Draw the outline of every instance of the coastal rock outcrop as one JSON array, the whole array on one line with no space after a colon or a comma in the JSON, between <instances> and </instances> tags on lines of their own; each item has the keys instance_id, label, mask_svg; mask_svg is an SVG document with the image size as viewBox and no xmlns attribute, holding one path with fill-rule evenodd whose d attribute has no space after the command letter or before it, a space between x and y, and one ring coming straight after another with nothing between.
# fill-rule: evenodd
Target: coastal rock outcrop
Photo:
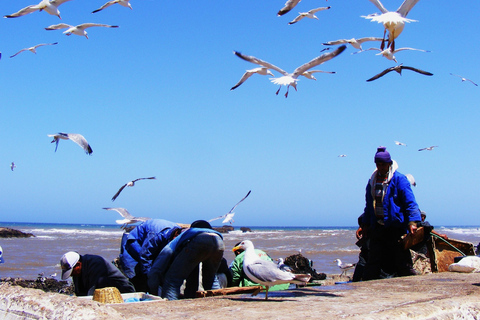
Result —
<instances>
[{"instance_id":1,"label":"coastal rock outcrop","mask_svg":"<svg viewBox=\"0 0 480 320\"><path fill-rule=\"evenodd\" d=\"M10 228L0 227L0 238L22 238L34 237L36 236L31 233L25 233L19 230L14 229Z\"/></svg>"},{"instance_id":2,"label":"coastal rock outcrop","mask_svg":"<svg viewBox=\"0 0 480 320\"><path fill-rule=\"evenodd\" d=\"M233 231L234 229L234 227L232 226L225 225L221 227L213 227L213 229L221 233L228 233L229 231Z\"/></svg>"}]
</instances>

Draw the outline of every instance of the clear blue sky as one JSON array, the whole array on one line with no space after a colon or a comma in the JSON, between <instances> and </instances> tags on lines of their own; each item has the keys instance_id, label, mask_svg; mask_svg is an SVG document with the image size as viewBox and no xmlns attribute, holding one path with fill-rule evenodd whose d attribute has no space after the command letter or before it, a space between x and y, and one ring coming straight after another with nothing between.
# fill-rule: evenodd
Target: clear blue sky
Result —
<instances>
[{"instance_id":1,"label":"clear blue sky","mask_svg":"<svg viewBox=\"0 0 480 320\"><path fill-rule=\"evenodd\" d=\"M480 83L480 43L476 37L480 1L420 1L407 16L418 21L407 24L395 47L412 47L432 52L403 51L396 54L398 62L434 73L431 78L406 70L401 77L395 71L373 82L364 81L395 63L368 51L356 55L351 45L339 56L318 68L338 72L334 75L317 74L317 81L302 79L286 99L265 76L255 75L234 91L229 91L247 69L257 67L233 55L233 49L263 59L289 71L319 55L324 42L345 38L383 35L383 26L360 17L379 11L370 1L304 1L283 17L275 15L285 1L185 1L131 0L132 10L116 5L94 14L90 14L107 0L72 0L60 6L62 20L41 11L14 19L0 18L0 91L1 119L0 222L112 223L121 216L102 207L125 207L134 215L189 223L197 219L210 219L225 213L251 189L251 194L236 210L234 226L354 226L364 207L365 186L374 168L373 158L377 147L384 144L398 163L400 172L413 174L418 184L413 192L432 225L479 225L479 103L480 89L449 74L459 74ZM89 21L121 26L117 29L88 28L89 39L43 28L62 22L75 25ZM94 150L89 157L72 141L60 141L57 153L48 135L59 132L83 134ZM297 12L328 5L333 8L318 13L319 20L306 19L289 26ZM20 0L0 2L0 15L11 14L36 1ZM157 180L139 181L134 188L126 188L113 204L110 199L120 186L132 179L156 175ZM26 51L13 58L8 57L23 48L56 41L58 45L39 48L36 55ZM386 9L396 10L402 1L383 0ZM440 146L432 151L416 151L432 145ZM18 166L13 173L8 166L13 160ZM407 147L394 145L395 140L407 143ZM365 48L379 44L366 43Z\"/></svg>"}]
</instances>

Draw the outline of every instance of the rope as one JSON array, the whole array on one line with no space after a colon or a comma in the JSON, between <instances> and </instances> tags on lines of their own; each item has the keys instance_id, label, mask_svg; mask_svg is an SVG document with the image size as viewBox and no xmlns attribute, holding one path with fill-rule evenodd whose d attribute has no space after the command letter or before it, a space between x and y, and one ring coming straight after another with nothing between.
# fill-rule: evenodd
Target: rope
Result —
<instances>
[{"instance_id":1,"label":"rope","mask_svg":"<svg viewBox=\"0 0 480 320\"><path fill-rule=\"evenodd\" d=\"M445 239L433 233L429 233L433 236L444 241L447 244L457 251L464 256L466 256L466 254L465 254L460 250L454 246L449 242Z\"/></svg>"}]
</instances>

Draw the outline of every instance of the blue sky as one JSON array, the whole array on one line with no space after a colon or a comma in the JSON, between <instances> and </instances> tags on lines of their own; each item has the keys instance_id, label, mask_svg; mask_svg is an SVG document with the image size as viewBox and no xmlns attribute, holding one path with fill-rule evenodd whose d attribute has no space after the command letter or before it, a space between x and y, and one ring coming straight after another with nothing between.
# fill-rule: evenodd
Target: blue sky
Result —
<instances>
[{"instance_id":1,"label":"blue sky","mask_svg":"<svg viewBox=\"0 0 480 320\"><path fill-rule=\"evenodd\" d=\"M366 182L374 169L373 157L377 147L384 144L398 163L400 172L413 174L418 184L414 191L417 201L433 225L478 225L479 191L479 88L450 75L456 73L480 83L479 65L480 43L474 37L480 9L479 1L419 1L407 17L419 21L408 24L396 42L396 47L411 47L432 52L403 51L396 54L398 62L434 73L432 78L404 70L402 77L393 72L371 83L364 80L396 64L369 51L354 55L352 46L317 69L336 71L336 75L316 74L317 82L302 78L286 99L267 76L255 75L234 91L229 91L247 69L257 67L233 55L233 49L265 60L289 71L319 55L325 41L383 35L383 26L360 17L379 11L370 1L304 1L283 17L275 15L285 1L223 1L219 2L131 0L133 10L115 5L95 14L90 13L106 2L73 0L60 5L62 20L43 11L12 19L0 18L0 61L1 147L0 222L112 223L120 216L102 207L125 207L134 215L189 223L197 219L210 219L225 213L251 189L251 194L236 210L234 226L355 226L358 215L363 211ZM45 31L45 27L62 22L73 25L90 22L118 25L118 29L88 28L89 39L61 34L63 30ZM72 141L60 141L57 153L48 135L59 132L80 133L88 140L94 151L89 157ZM327 5L333 8L317 13L319 20L306 19L288 26L298 12ZM29 0L0 2L0 15L7 15L36 2ZM157 180L139 181L134 188L126 188L114 203L110 200L120 186L134 178L156 176ZM9 58L22 48L58 41L57 46L47 46ZM383 0L386 9L396 10L402 1ZM440 146L432 151L416 151L432 145ZM365 43L363 48L378 47L378 43ZM12 173L9 166L13 160L18 167ZM395 140L407 143L407 147L394 145Z\"/></svg>"}]
</instances>

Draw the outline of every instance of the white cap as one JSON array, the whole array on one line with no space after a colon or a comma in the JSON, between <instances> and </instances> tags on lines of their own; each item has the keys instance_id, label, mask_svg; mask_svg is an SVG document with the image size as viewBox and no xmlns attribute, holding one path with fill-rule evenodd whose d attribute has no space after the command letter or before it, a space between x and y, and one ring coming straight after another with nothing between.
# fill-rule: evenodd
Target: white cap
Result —
<instances>
[{"instance_id":1,"label":"white cap","mask_svg":"<svg viewBox=\"0 0 480 320\"><path fill-rule=\"evenodd\" d=\"M73 270L73 268L79 260L80 259L80 255L76 252L70 251L63 255L60 261L60 263L62 270L62 280L65 280L69 278Z\"/></svg>"}]
</instances>

